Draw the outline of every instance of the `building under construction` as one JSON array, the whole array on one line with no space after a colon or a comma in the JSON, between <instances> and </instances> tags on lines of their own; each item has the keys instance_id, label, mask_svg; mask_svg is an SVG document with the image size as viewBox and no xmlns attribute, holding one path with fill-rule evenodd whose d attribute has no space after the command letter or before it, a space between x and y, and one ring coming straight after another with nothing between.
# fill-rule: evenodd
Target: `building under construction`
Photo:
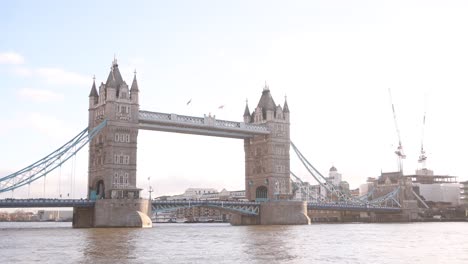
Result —
<instances>
[{"instance_id":1,"label":"building under construction","mask_svg":"<svg viewBox=\"0 0 468 264\"><path fill-rule=\"evenodd\" d=\"M457 182L457 176L440 175L434 174L434 172L426 167L427 156L424 147L424 129L426 121L426 111L424 111L422 126L420 154L418 161L420 168L416 170L414 174L404 175L403 170L403 160L407 158L403 150L403 146L398 125L397 118L390 88L389 93L391 106L398 142L397 148L394 152L397 158L398 168L397 172L382 172L378 178L369 178L366 184L361 186L361 195L368 195L370 199L383 196L392 192L398 192L399 201L394 201L401 203L401 207L414 211L408 214L412 221L424 216L426 212L433 212L442 208L455 208L459 206L460 202L460 186ZM417 215L413 214L417 211Z\"/></svg>"}]
</instances>

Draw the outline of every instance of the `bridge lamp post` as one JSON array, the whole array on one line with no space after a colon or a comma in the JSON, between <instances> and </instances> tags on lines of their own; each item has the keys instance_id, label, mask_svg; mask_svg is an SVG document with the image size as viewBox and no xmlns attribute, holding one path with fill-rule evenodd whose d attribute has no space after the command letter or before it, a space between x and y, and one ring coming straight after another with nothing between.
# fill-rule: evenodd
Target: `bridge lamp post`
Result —
<instances>
[{"instance_id":1,"label":"bridge lamp post","mask_svg":"<svg viewBox=\"0 0 468 264\"><path fill-rule=\"evenodd\" d=\"M150 181L150 177L148 177L148 187L149 185L148 189L149 195L149 199L151 202L151 194L153 191Z\"/></svg>"}]
</instances>

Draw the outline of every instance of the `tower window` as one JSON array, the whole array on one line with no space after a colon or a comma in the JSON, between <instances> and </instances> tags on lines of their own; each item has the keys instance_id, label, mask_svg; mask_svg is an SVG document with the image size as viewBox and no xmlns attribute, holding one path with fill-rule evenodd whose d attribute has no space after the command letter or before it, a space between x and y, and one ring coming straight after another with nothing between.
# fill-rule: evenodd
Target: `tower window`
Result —
<instances>
[{"instance_id":1,"label":"tower window","mask_svg":"<svg viewBox=\"0 0 468 264\"><path fill-rule=\"evenodd\" d=\"M126 133L123 134L117 133L115 135L115 142L129 143L130 141L130 134Z\"/></svg>"}]
</instances>

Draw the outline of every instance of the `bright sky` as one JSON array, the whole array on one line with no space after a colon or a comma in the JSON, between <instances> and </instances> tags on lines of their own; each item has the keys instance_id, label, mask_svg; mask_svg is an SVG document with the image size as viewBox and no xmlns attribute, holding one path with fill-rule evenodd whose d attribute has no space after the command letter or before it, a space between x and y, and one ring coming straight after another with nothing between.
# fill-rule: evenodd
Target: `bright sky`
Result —
<instances>
[{"instance_id":1,"label":"bright sky","mask_svg":"<svg viewBox=\"0 0 468 264\"><path fill-rule=\"evenodd\" d=\"M99 83L106 80L115 53L125 80L130 85L135 68L140 88L140 109L197 116L211 113L220 119L241 121L247 97L251 111L255 108L266 80L276 102L283 104L286 94L291 114L291 138L309 160L325 175L334 164L353 188L384 171L394 171L398 168L394 152L398 142L391 110L388 89L392 91L405 154L405 173L411 173L416 169L421 141L423 111L427 111L424 144L428 154L428 166L439 174L459 176L459 180L468 180L468 169L465 165L468 129L467 123L468 51L468 1L332 1L214 1L205 1L9 1L2 3L0 10L0 83L2 92L0 118L0 176L5 176L34 162L59 147L88 125L88 96L94 74ZM138 186L147 190L149 176L156 195L181 193L188 187L204 187L233 190L244 189L244 156L242 140L216 138L140 130L138 141ZM85 197L87 176L87 147L76 157L76 166L68 164L46 177L46 193L47 197L57 197L59 193L71 193L70 175L75 174L75 197ZM291 170L306 180L313 181L295 156L291 153ZM40 180L30 187L31 196L42 196L44 181ZM14 197L28 196L26 187L15 192ZM11 192L0 197L12 197Z\"/></svg>"}]
</instances>

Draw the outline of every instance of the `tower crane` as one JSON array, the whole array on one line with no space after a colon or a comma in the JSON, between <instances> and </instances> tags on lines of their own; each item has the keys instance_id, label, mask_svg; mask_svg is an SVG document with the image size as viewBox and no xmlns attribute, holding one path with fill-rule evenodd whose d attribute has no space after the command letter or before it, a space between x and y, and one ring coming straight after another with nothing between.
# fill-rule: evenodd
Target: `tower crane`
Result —
<instances>
[{"instance_id":1,"label":"tower crane","mask_svg":"<svg viewBox=\"0 0 468 264\"><path fill-rule=\"evenodd\" d=\"M426 120L426 101L425 103L425 107L424 111L422 127L421 136L421 144L420 155L418 161L420 164L421 162L421 167L422 169L426 169L426 160L427 158L423 143L424 143L425 122Z\"/></svg>"},{"instance_id":2,"label":"tower crane","mask_svg":"<svg viewBox=\"0 0 468 264\"><path fill-rule=\"evenodd\" d=\"M398 169L400 173L403 173L403 159L407 158L403 151L403 148L401 140L400 131L398 126L396 114L393 102L391 91L390 87L388 90L389 91L390 101L392 109L394 121L395 126L398 139L398 145L397 149L394 153L397 155Z\"/></svg>"}]
</instances>

